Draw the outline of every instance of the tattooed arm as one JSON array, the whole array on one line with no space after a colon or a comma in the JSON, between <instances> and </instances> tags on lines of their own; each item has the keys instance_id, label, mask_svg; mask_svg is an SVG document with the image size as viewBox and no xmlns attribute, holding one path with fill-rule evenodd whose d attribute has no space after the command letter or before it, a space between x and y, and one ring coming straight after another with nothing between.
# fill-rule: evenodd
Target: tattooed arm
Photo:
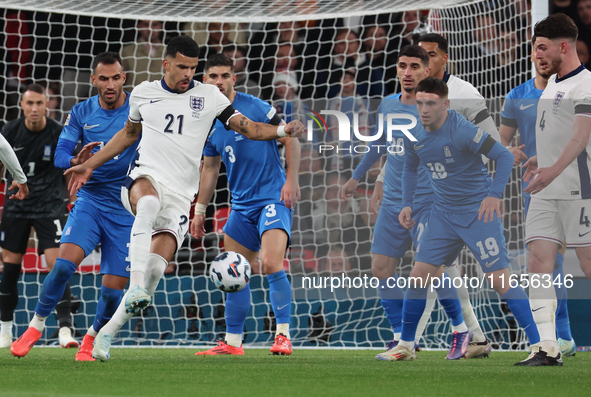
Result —
<instances>
[{"instance_id":1,"label":"tattooed arm","mask_svg":"<svg viewBox=\"0 0 591 397\"><path fill-rule=\"evenodd\" d=\"M271 140L286 136L296 137L302 135L304 131L304 125L296 119L285 126L276 126L265 123L254 122L243 115L239 114L228 121L229 128L243 135L252 140ZM277 133L284 129L284 134L280 135Z\"/></svg>"}]
</instances>

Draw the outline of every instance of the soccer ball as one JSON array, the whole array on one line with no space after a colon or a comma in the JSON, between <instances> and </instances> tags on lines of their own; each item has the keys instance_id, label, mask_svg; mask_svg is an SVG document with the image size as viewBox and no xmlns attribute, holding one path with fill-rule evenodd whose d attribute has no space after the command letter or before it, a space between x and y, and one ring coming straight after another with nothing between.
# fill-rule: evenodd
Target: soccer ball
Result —
<instances>
[{"instance_id":1,"label":"soccer ball","mask_svg":"<svg viewBox=\"0 0 591 397\"><path fill-rule=\"evenodd\" d=\"M235 252L230 251L228 252L223 252L214 259L211 265L210 272L210 278L216 287L222 291L227 292L237 292L244 288L248 283L251 277L251 266L244 256Z\"/></svg>"}]
</instances>

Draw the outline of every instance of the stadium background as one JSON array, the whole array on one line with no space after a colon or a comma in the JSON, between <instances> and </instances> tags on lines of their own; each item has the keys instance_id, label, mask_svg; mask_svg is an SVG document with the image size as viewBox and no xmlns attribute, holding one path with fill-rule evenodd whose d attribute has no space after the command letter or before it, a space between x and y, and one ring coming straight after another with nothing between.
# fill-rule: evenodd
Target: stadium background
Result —
<instances>
[{"instance_id":1,"label":"stadium background","mask_svg":"<svg viewBox=\"0 0 591 397\"><path fill-rule=\"evenodd\" d=\"M126 69L135 72L135 81L129 81L129 89L141 80L142 73L160 61L162 46L179 33L193 36L203 48L202 61L213 52L229 51L243 67L237 90L245 90L273 103L287 120L298 118L307 125L309 110L336 109L366 115L359 118L366 131L373 131L376 107L383 96L398 91L394 67L399 49L421 33L432 31L443 33L450 42L449 71L473 83L487 99L488 107L498 124L501 101L509 90L530 78L531 3L527 0L478 2L450 1L446 3L318 0L249 2L235 0L198 2L177 0L173 2L122 1L114 3L104 2L0 1L0 94L0 117L4 123L18 116L19 92L30 82L43 82L51 91L53 117L63 122L71 106L93 94L89 81L91 56L106 50L126 53ZM333 142L331 119L327 118L328 128L315 129L313 142L303 142L300 179L303 197L295 213L292 246L285 264L291 275L294 292L292 328L294 346L380 347L393 336L374 289L315 290L302 288L301 276L370 276L370 239L374 217L368 207L378 167L368 174L351 205L338 200L338 190L361 157L344 154L318 154L318 144ZM224 248L220 230L228 212L229 198L223 177L208 213L210 234L203 240L186 239L156 293L153 305L132 320L115 339L115 344L176 345L214 343L224 331L223 297L204 276L209 262ZM500 349L525 349L525 339L507 308L494 299L494 292L487 289L471 290L472 301L488 338ZM504 221L513 274L526 272L519 172L517 168L505 194ZM82 333L92 322L99 295L98 248L72 280L72 292L80 298L80 306L74 317L77 331ZM261 275L252 278L253 306L245 327L245 343L266 345L272 340L274 323L266 283ZM21 334L30 318L45 274L41 258L37 257L34 235L19 288L21 298L16 314L17 334ZM588 280L578 278L570 292L569 308L574 337L579 345L591 345L591 331L587 330L585 313L589 313ZM446 348L449 328L442 309L436 308L422 344L426 348ZM579 11L574 3L563 10L551 5L550 11L567 12L579 24L581 55L589 57L591 16ZM482 275L470 253L464 251L461 261L468 276ZM162 20L162 31L149 24L143 37L137 23L141 20ZM58 343L51 336L57 330L54 318L49 319L43 342ZM569 254L564 272L577 274L578 261ZM137 44L144 36L155 41L146 56ZM410 273L411 253L404 260L401 275ZM353 95L345 88L347 75L356 82ZM157 67L146 78L160 78Z\"/></svg>"}]
</instances>

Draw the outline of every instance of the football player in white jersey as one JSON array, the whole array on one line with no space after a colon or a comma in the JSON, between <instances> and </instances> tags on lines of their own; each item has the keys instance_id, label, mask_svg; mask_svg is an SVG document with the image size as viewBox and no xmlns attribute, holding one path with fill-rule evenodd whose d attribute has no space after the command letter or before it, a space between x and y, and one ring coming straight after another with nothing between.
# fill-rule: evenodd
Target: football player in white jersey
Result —
<instances>
[{"instance_id":1,"label":"football player in white jersey","mask_svg":"<svg viewBox=\"0 0 591 397\"><path fill-rule=\"evenodd\" d=\"M418 45L427 51L430 57L430 76L438 78L446 82L449 89L450 109L455 110L467 119L481 128L497 141L500 142L500 136L495 124L487 109L484 98L472 84L448 73L444 70L448 60L448 42L443 36L433 33L421 35L418 41ZM467 358L481 357L484 353L487 357L491 351L491 347L480 326L470 301L467 289L463 285L457 289L462 308L463 316L467 326L473 333L473 337L466 354ZM417 328L416 343L418 344L431 315L436 299L436 294L430 290L425 310ZM377 213L377 203L382 201L383 184L386 166L385 165L377 179L372 201L372 206ZM462 278L457 260L450 266L445 266L445 271L451 278ZM483 160L487 161L483 155Z\"/></svg>"},{"instance_id":2,"label":"football player in white jersey","mask_svg":"<svg viewBox=\"0 0 591 397\"><path fill-rule=\"evenodd\" d=\"M538 104L536 127L536 143L537 155L530 158L526 163L527 169L524 175L524 181L531 181L525 192L533 194L526 222L526 240L530 253L528 262L530 282L529 295L531 308L541 339L540 345L532 346L532 354L525 360L515 365L537 366L562 365L562 360L555 333L555 314L557 302L552 275L555 260L565 238L567 247L575 248L582 270L591 279L591 204L591 182L589 170L591 164L589 138L591 131L591 74L579 61L576 50L578 30L572 19L563 14L553 14L536 24L534 28L534 52L541 66L551 65L557 72L551 76Z\"/></svg>"},{"instance_id":3,"label":"football player in white jersey","mask_svg":"<svg viewBox=\"0 0 591 397\"><path fill-rule=\"evenodd\" d=\"M269 124L253 122L235 110L229 101L216 86L203 84L192 79L198 63L199 47L189 36L178 36L169 42L163 62L165 76L161 81L145 82L136 87L131 93L129 118L124 128L115 135L106 146L84 164L69 169L66 174L72 174L70 187L73 192L86 183L95 169L120 153L136 141L142 135L136 158L130 167L127 180L122 190L122 200L125 207L135 215L130 242L129 254L131 263L130 287L113 317L101 330L94 341L93 357L104 361L108 359L112 336L136 313L148 306L164 270L185 237L189 227L189 214L190 206L198 190L202 152L211 127L217 119L231 130L237 131L252 140L269 140L291 135L296 136L301 134L304 128L300 121L294 121L287 125L274 126Z\"/></svg>"}]
</instances>

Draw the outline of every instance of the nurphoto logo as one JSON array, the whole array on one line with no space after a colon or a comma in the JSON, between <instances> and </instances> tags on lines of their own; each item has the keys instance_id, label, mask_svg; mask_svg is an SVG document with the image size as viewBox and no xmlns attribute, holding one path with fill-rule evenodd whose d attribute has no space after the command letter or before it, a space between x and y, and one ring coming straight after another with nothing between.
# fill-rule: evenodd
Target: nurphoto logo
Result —
<instances>
[{"instance_id":1,"label":"nurphoto logo","mask_svg":"<svg viewBox=\"0 0 591 397\"><path fill-rule=\"evenodd\" d=\"M372 146L377 147L379 151L383 147L391 154L404 154L404 142L403 138L393 139L393 131L401 131L412 143L417 141L410 131L417 126L417 120L415 116L410 114L396 113L391 113L387 114L379 113L376 120L377 132L372 135L364 135L359 132L359 112L352 112L353 124L345 113L335 110L322 110L318 113L312 110L308 110L312 113L305 114L310 118L307 122L307 140L311 142L315 141L314 136L314 122L323 133L328 136L329 129L323 115L328 116L333 116L336 120L338 134L332 133L332 137L331 144L321 144L317 146L320 153L330 151L354 153L365 153L369 151ZM386 129L386 140L391 145L373 144L359 144L356 142L373 142L379 140L384 135L384 128ZM340 145L346 142L356 143L349 145ZM384 127L384 119L387 125Z\"/></svg>"}]
</instances>

